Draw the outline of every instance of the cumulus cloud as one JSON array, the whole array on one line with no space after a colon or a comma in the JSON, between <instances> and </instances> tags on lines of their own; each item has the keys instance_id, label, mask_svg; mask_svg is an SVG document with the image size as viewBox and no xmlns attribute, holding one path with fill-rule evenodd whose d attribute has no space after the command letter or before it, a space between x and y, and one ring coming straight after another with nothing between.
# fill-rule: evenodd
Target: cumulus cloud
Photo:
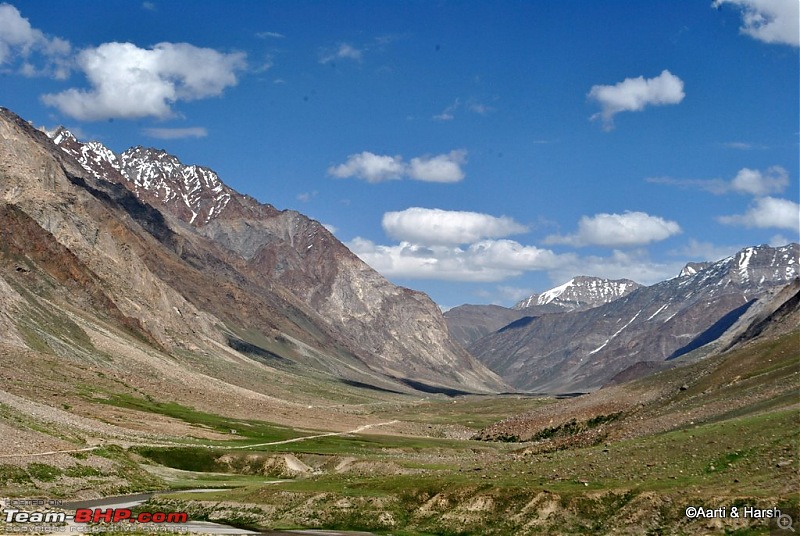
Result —
<instances>
[{"instance_id":1,"label":"cumulus cloud","mask_svg":"<svg viewBox=\"0 0 800 536\"><path fill-rule=\"evenodd\" d=\"M400 179L405 171L405 166L401 156L377 155L367 151L358 154L350 155L345 163L327 168L328 174L338 178L347 178L356 177L371 183L376 183L391 180Z\"/></svg>"},{"instance_id":2,"label":"cumulus cloud","mask_svg":"<svg viewBox=\"0 0 800 536\"><path fill-rule=\"evenodd\" d=\"M616 248L609 256L580 256L573 252L557 253L549 249L520 243L502 236L525 231L524 227L509 218L498 218L478 213L413 208L401 212L387 213L384 218L383 226L387 234L399 242L393 245L384 245L359 237L347 243L348 247L364 261L386 277L395 278L441 280L457 282L498 282L519 276L526 272L546 272L555 284L559 284L578 274L588 274L612 278L631 278L643 284L650 284L675 276L683 266L684 259L666 262L655 262L644 248L634 248L623 251ZM648 224L660 219L638 213L627 213L619 217L624 221ZM627 245L632 242L645 243L645 238L627 238L616 240ZM529 290L512 289L515 298L530 294ZM675 231L670 222L666 222L668 230ZM650 237L658 233L650 229Z\"/></svg>"},{"instance_id":3,"label":"cumulus cloud","mask_svg":"<svg viewBox=\"0 0 800 536\"><path fill-rule=\"evenodd\" d=\"M444 245L426 246L404 242L393 246L377 245L370 241L362 238L357 238L346 245L364 261L386 277L397 277L413 279L428 279L470 282L495 282L519 275L526 270L545 270L573 260L574 254L558 255L549 250L524 245L508 240L490 240L482 241L465 248Z\"/></svg>"},{"instance_id":4,"label":"cumulus cloud","mask_svg":"<svg viewBox=\"0 0 800 536\"><path fill-rule=\"evenodd\" d=\"M744 214L740 215L721 216L717 220L723 224L741 226L752 228L777 228L790 230L796 232L800 231L800 204L790 200L770 197L756 198Z\"/></svg>"},{"instance_id":5,"label":"cumulus cloud","mask_svg":"<svg viewBox=\"0 0 800 536\"><path fill-rule=\"evenodd\" d=\"M731 189L737 192L759 196L775 193L783 192L789 183L789 179L787 171L783 168L779 166L772 166L764 172L747 168L741 169L731 182Z\"/></svg>"},{"instance_id":6,"label":"cumulus cloud","mask_svg":"<svg viewBox=\"0 0 800 536\"><path fill-rule=\"evenodd\" d=\"M207 129L203 127L189 127L185 128L146 128L142 130L144 134L151 137L161 139L203 138L208 135Z\"/></svg>"},{"instance_id":7,"label":"cumulus cloud","mask_svg":"<svg viewBox=\"0 0 800 536\"><path fill-rule=\"evenodd\" d=\"M796 0L715 0L713 6L719 8L724 4L731 4L737 6L741 11L743 24L740 28L741 33L766 43L775 44L785 44L796 47L800 46L800 3Z\"/></svg>"},{"instance_id":8,"label":"cumulus cloud","mask_svg":"<svg viewBox=\"0 0 800 536\"><path fill-rule=\"evenodd\" d=\"M100 120L112 118L170 117L174 115L172 105L178 101L188 101L218 96L228 87L237 85L237 72L245 68L245 54L238 52L225 54L209 48L199 48L186 43L160 43L149 49L140 48L133 44L112 42L84 50L78 55L77 62L92 87L88 90L72 88L57 94L47 94L42 97L43 103L57 108L66 115L81 120Z\"/></svg>"},{"instance_id":9,"label":"cumulus cloud","mask_svg":"<svg viewBox=\"0 0 800 536\"><path fill-rule=\"evenodd\" d=\"M592 216L584 216L580 219L577 233L565 236L559 235L552 235L545 238L545 243L552 244L565 244L579 247L593 245L612 247L627 247L643 245L651 242L663 240L682 231L678 223L642 212L632 212L628 211L623 214L611 214L603 213Z\"/></svg>"},{"instance_id":10,"label":"cumulus cloud","mask_svg":"<svg viewBox=\"0 0 800 536\"><path fill-rule=\"evenodd\" d=\"M356 61L361 61L363 56L363 51L347 43L341 43L335 50L326 50L321 53L319 60L320 63L325 64L332 62L339 59L348 59Z\"/></svg>"},{"instance_id":11,"label":"cumulus cloud","mask_svg":"<svg viewBox=\"0 0 800 536\"><path fill-rule=\"evenodd\" d=\"M592 116L591 120L602 119L605 130L613 129L613 118L618 113L626 111L640 111L649 105L662 105L677 104L681 102L685 96L683 80L665 70L658 76L647 80L642 76L635 78L628 78L614 85L597 85L593 86L587 96L601 105L602 111Z\"/></svg>"},{"instance_id":12,"label":"cumulus cloud","mask_svg":"<svg viewBox=\"0 0 800 536\"><path fill-rule=\"evenodd\" d=\"M764 171L747 168L742 168L732 180L728 181L721 179L677 179L669 177L657 177L647 178L646 182L676 186L682 188L691 188L703 190L719 195L732 192L758 196L783 192L789 183L788 173L782 166L772 166Z\"/></svg>"},{"instance_id":13,"label":"cumulus cloud","mask_svg":"<svg viewBox=\"0 0 800 536\"><path fill-rule=\"evenodd\" d=\"M449 245L470 244L486 238L499 238L528 231L526 227L505 216L497 217L482 213L413 207L402 211L385 213L382 222L383 229L391 238L411 243L429 245Z\"/></svg>"},{"instance_id":14,"label":"cumulus cloud","mask_svg":"<svg viewBox=\"0 0 800 536\"><path fill-rule=\"evenodd\" d=\"M466 151L462 150L454 150L449 153L430 157L420 157L412 158L408 167L408 174L412 179L429 182L449 183L460 182L464 177L464 173L460 167L466 162Z\"/></svg>"},{"instance_id":15,"label":"cumulus cloud","mask_svg":"<svg viewBox=\"0 0 800 536\"><path fill-rule=\"evenodd\" d=\"M375 183L407 177L414 180L429 182L451 183L462 181L465 175L461 167L466 161L467 152L463 150L454 150L449 153L433 156L415 157L407 165L401 156L377 155L368 151L357 154L350 155L345 163L329 167L327 173L332 176L339 178L359 178L371 183Z\"/></svg>"},{"instance_id":16,"label":"cumulus cloud","mask_svg":"<svg viewBox=\"0 0 800 536\"><path fill-rule=\"evenodd\" d=\"M21 15L17 8L4 2L0 7L0 66L11 63L19 59L23 60L19 71L26 76L37 76L41 75L52 76L58 79L68 78L70 69L69 58L71 47L69 41L56 37L48 37L40 30L33 28L28 20ZM44 65L37 67L33 62L34 56L44 58Z\"/></svg>"}]
</instances>

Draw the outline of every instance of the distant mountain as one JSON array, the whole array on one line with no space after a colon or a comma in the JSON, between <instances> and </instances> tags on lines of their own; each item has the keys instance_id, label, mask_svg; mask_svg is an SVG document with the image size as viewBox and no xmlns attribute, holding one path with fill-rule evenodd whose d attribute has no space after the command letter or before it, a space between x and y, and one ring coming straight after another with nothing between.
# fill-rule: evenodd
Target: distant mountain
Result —
<instances>
[{"instance_id":1,"label":"distant mountain","mask_svg":"<svg viewBox=\"0 0 800 536\"><path fill-rule=\"evenodd\" d=\"M466 347L481 338L525 316L526 312L495 305L471 305L467 304L452 308L443 314L451 334L462 346Z\"/></svg>"},{"instance_id":2,"label":"distant mountain","mask_svg":"<svg viewBox=\"0 0 800 536\"><path fill-rule=\"evenodd\" d=\"M583 391L599 388L618 373L638 362L655 362L676 358L716 339L736 322L757 299L772 289L786 284L798 276L798 243L776 248L762 246L745 248L735 255L714 263L685 268L678 277L647 287L640 287L626 295L606 304L586 310L530 317L480 339L467 349L514 386L523 390L550 392Z\"/></svg>"},{"instance_id":3,"label":"distant mountain","mask_svg":"<svg viewBox=\"0 0 800 536\"><path fill-rule=\"evenodd\" d=\"M572 311L589 309L615 300L630 293L642 285L628 279L612 280L597 277L577 276L564 284L537 295L536 293L518 303L512 307L517 310L526 310L530 316L539 312Z\"/></svg>"},{"instance_id":4,"label":"distant mountain","mask_svg":"<svg viewBox=\"0 0 800 536\"><path fill-rule=\"evenodd\" d=\"M382 388L485 392L505 390L509 387L460 347L449 335L438 307L424 294L393 285L361 261L320 224L294 211L282 211L230 189L207 167L186 165L164 151L135 147L118 155L98 142L82 143L63 128L47 136L4 108L0 111L0 212L15 232L3 243L7 261L20 268L0 275L0 290L9 284L15 295L32 300L48 299L53 313L83 302L82 314L148 341L156 351L183 356L188 352L222 376L232 350L257 362ZM48 330L59 323L28 311L25 298L0 300L1 327L0 340L75 356L74 342L81 341L88 360L94 351L85 335L64 339ZM40 345L25 335L37 332Z\"/></svg>"}]
</instances>

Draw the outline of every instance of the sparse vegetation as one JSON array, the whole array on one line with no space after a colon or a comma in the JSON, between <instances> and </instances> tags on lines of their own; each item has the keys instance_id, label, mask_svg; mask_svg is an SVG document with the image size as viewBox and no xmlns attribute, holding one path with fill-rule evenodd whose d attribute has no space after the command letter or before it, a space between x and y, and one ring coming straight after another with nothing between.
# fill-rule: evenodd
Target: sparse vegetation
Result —
<instances>
[{"instance_id":1,"label":"sparse vegetation","mask_svg":"<svg viewBox=\"0 0 800 536\"><path fill-rule=\"evenodd\" d=\"M64 473L59 468L54 466L41 463L32 463L27 466L28 474L34 479L44 482L53 482Z\"/></svg>"}]
</instances>

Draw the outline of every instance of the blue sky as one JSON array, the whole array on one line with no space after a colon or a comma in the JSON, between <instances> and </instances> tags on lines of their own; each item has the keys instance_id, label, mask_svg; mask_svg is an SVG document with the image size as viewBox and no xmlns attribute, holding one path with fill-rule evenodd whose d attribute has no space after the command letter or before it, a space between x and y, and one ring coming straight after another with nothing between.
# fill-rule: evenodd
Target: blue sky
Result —
<instances>
[{"instance_id":1,"label":"blue sky","mask_svg":"<svg viewBox=\"0 0 800 536\"><path fill-rule=\"evenodd\" d=\"M559 2L165 2L17 2L0 4L0 104L47 129L63 123L82 140L97 139L118 153L135 144L163 148L188 163L210 166L232 187L282 209L295 209L329 226L343 242L392 281L427 292L445 309L462 303L509 304L580 274L633 279L647 285L676 275L686 261L719 259L745 246L766 243L779 245L798 240L799 5L797 0L650 1L633 2L579 1Z\"/></svg>"}]
</instances>

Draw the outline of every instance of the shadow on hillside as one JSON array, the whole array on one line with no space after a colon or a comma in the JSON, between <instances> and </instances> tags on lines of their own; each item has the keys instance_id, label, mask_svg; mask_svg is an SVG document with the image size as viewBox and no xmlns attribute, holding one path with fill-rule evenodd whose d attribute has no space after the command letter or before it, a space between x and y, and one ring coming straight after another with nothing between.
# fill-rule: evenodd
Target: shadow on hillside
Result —
<instances>
[{"instance_id":1,"label":"shadow on hillside","mask_svg":"<svg viewBox=\"0 0 800 536\"><path fill-rule=\"evenodd\" d=\"M716 340L736 322L757 300L754 299L731 311L721 318L706 330L698 335L688 344L676 350L665 359L669 361Z\"/></svg>"}]
</instances>

